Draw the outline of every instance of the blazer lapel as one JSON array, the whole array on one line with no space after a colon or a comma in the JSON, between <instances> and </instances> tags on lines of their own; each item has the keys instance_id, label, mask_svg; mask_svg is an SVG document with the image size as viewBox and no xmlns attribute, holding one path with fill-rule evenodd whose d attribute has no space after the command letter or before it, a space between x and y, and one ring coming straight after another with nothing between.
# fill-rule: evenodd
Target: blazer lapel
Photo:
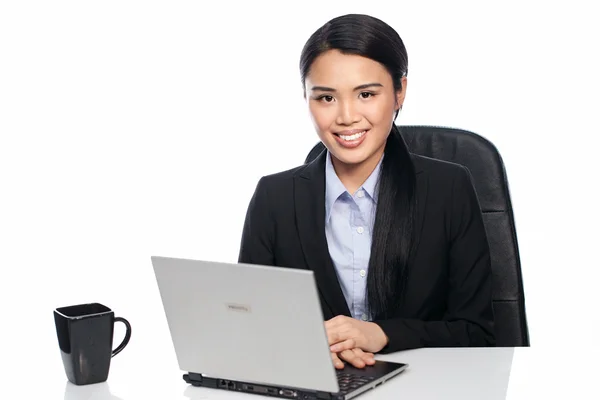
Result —
<instances>
[{"instance_id":1,"label":"blazer lapel","mask_svg":"<svg viewBox=\"0 0 600 400\"><path fill-rule=\"evenodd\" d=\"M342 315L351 316L337 277L334 265L329 254L325 232L325 169L326 151L323 151L315 160L302 169L294 178L294 193L296 220L300 242L307 265L314 272L319 292L331 310L334 315Z\"/></svg>"}]
</instances>

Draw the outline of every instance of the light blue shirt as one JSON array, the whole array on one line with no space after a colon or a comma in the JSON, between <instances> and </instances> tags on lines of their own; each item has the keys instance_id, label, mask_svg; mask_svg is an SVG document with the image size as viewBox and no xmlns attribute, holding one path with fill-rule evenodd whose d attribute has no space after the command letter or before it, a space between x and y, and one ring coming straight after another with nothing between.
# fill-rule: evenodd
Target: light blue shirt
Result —
<instances>
[{"instance_id":1,"label":"light blue shirt","mask_svg":"<svg viewBox=\"0 0 600 400\"><path fill-rule=\"evenodd\" d=\"M333 166L329 152L327 154L325 176L326 180L325 203L325 229L329 252L337 273L338 280L352 316L366 321L371 319L368 310L368 305L366 297L366 287L373 226L377 200L376 185L381 167L381 159L372 173L352 197L338 178Z\"/></svg>"}]
</instances>

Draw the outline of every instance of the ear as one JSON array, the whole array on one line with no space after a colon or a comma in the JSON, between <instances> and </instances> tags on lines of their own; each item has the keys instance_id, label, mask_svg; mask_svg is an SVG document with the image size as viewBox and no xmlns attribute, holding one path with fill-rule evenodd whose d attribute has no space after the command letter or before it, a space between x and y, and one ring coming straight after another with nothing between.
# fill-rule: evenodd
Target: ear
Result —
<instances>
[{"instance_id":1,"label":"ear","mask_svg":"<svg viewBox=\"0 0 600 400\"><path fill-rule=\"evenodd\" d=\"M397 111L402 108L402 106L404 102L407 88L407 78L405 75L401 80L402 89L396 92L396 98L395 111Z\"/></svg>"}]
</instances>

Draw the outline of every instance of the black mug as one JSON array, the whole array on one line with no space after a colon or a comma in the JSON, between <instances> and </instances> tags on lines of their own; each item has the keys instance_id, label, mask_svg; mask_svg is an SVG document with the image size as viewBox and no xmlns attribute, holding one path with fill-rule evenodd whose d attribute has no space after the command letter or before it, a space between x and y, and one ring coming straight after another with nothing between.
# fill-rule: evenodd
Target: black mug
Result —
<instances>
[{"instance_id":1,"label":"black mug","mask_svg":"<svg viewBox=\"0 0 600 400\"><path fill-rule=\"evenodd\" d=\"M123 350L130 340L131 334L131 325L126 319L114 316L114 312L110 308L98 303L91 303L58 308L54 310L54 316L58 341L66 374L69 381L76 385L87 385L106 381L109 373L111 358ZM112 349L114 326L114 322L123 322L126 327L126 333L124 339L116 349Z\"/></svg>"}]
</instances>

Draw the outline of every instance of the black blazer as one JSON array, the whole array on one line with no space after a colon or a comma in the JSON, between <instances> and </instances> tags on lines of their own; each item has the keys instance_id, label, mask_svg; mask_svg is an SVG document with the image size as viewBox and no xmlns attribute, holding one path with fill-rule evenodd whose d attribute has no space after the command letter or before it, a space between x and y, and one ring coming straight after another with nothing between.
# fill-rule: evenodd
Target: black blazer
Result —
<instances>
[{"instance_id":1,"label":"black blazer","mask_svg":"<svg viewBox=\"0 0 600 400\"><path fill-rule=\"evenodd\" d=\"M416 227L417 246L409 263L405 300L391 319L375 321L390 339L382 353L421 347L488 346L495 345L493 323L490 253L480 208L468 169L459 165L412 154L416 175L417 210ZM313 162L284 172L262 177L259 181L248 208L242 234L239 262L244 263L314 270L323 313L326 320L338 315L351 316L338 281L334 265L329 254L325 233L325 150Z\"/></svg>"}]
</instances>

